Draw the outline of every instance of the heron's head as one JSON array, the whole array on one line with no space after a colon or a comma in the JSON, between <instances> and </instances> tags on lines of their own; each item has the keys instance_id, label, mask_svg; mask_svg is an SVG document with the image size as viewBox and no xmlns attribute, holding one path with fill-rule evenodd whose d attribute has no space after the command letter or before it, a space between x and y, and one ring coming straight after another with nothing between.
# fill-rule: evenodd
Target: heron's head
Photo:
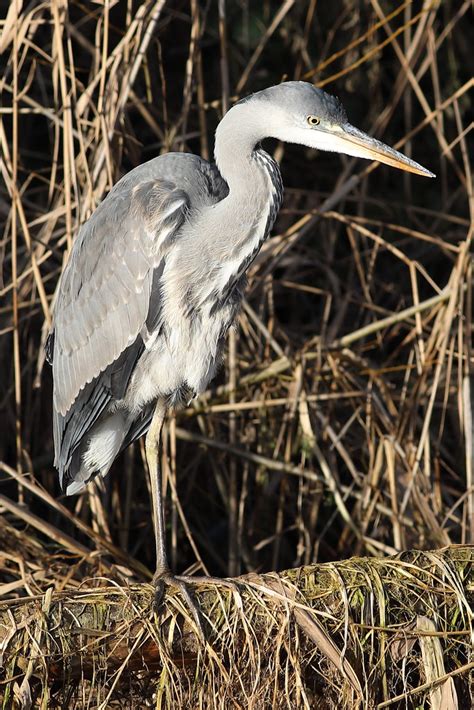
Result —
<instances>
[{"instance_id":1,"label":"heron's head","mask_svg":"<svg viewBox=\"0 0 474 710\"><path fill-rule=\"evenodd\" d=\"M268 129L266 135L287 142L299 144L322 150L341 153L356 157L379 161L397 168L433 178L434 174L406 156L356 128L349 123L344 108L338 99L306 82L290 81L265 89L241 101L259 108Z\"/></svg>"}]
</instances>

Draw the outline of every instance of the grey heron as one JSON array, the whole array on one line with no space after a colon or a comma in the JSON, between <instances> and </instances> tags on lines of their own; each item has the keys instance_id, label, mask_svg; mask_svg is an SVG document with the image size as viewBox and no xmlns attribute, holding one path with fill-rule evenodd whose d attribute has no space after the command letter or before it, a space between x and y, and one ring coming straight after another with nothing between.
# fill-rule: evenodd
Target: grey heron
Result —
<instances>
[{"instance_id":1,"label":"grey heron","mask_svg":"<svg viewBox=\"0 0 474 710\"><path fill-rule=\"evenodd\" d=\"M168 408L176 408L203 392L216 372L228 330L238 313L246 283L246 272L270 232L282 202L283 188L278 164L259 145L266 137L377 161L421 175L433 177L431 171L351 125L339 100L305 82L289 81L255 93L235 104L220 121L215 135L215 164L187 153L167 153L134 169L119 180L78 233L60 283L53 314L53 323L46 347L48 360L52 364L55 462L63 491L76 495L98 474L105 477L118 453L146 433L146 453L151 482L154 530L156 541L156 586L175 582L168 565L165 542L164 511L158 451L163 421Z\"/></svg>"}]
</instances>

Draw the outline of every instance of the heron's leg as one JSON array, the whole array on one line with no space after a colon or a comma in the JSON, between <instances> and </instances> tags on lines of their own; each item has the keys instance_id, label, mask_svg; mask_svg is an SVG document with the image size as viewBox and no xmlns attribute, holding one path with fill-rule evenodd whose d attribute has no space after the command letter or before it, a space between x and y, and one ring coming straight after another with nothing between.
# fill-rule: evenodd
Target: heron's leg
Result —
<instances>
[{"instance_id":1,"label":"heron's leg","mask_svg":"<svg viewBox=\"0 0 474 710\"><path fill-rule=\"evenodd\" d=\"M166 410L163 402L158 401L145 442L146 455L150 478L152 496L153 518L156 548L156 569L153 579L155 587L155 610L158 610L163 599L165 585L177 588L183 596L187 605L195 620L200 636L204 638L199 610L190 594L185 580L175 576L171 573L168 562L166 548L166 539L164 519L164 506L161 471L159 459L161 432Z\"/></svg>"},{"instance_id":2,"label":"heron's leg","mask_svg":"<svg viewBox=\"0 0 474 710\"><path fill-rule=\"evenodd\" d=\"M156 549L156 568L155 577L160 576L169 572L166 549L166 540L164 520L164 505L162 483L161 468L159 462L160 439L163 422L166 413L166 409L162 401L158 401L145 442L146 455L150 478L153 514L153 520Z\"/></svg>"}]
</instances>

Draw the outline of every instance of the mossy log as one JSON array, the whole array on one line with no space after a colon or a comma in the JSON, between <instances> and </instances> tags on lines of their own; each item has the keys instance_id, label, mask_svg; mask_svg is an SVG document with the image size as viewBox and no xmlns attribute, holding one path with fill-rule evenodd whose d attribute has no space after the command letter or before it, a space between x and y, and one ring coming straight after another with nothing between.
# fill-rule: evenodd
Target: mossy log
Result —
<instances>
[{"instance_id":1,"label":"mossy log","mask_svg":"<svg viewBox=\"0 0 474 710\"><path fill-rule=\"evenodd\" d=\"M194 590L204 621L206 640L201 642L190 614L179 594L167 594L160 617L152 611L153 588L146 584L122 587L105 579L86 579L82 589L0 601L0 642L3 664L0 680L3 707L136 708L151 706L177 708L335 708L407 707L462 708L473 707L473 635L474 547L456 546L433 552L409 551L390 558L353 558L342 562L313 565L276 574L252 575L236 579L234 588L197 582Z\"/></svg>"}]
</instances>

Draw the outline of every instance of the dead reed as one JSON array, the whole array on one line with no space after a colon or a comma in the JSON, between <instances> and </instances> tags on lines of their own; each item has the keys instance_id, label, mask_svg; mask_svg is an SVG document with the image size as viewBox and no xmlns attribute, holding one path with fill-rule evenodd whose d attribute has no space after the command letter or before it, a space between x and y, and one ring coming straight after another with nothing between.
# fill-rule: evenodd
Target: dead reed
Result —
<instances>
[{"instance_id":1,"label":"dead reed","mask_svg":"<svg viewBox=\"0 0 474 710\"><path fill-rule=\"evenodd\" d=\"M0 24L0 214L2 219L0 306L0 533L10 541L0 551L0 594L6 599L77 588L82 576L102 575L121 583L147 580L153 565L149 503L142 446L132 447L115 465L104 490L93 486L79 498L61 499L52 463L51 382L43 351L56 285L76 231L124 171L167 150L190 150L211 157L213 130L226 107L236 98L285 78L303 78L341 96L352 123L396 146L438 174L434 182L346 158L270 143L268 147L281 161L287 196L274 232L252 267L247 299L218 381L197 403L167 423L163 460L167 481L169 541L174 568L225 575L289 568L361 555L380 557L411 548L424 549L474 541L474 496L472 400L472 265L473 203L471 161L472 57L467 28L471 2L329 3L259 0L255 2L136 0L11 2ZM88 560L69 567L68 559Z\"/></svg>"}]
</instances>

